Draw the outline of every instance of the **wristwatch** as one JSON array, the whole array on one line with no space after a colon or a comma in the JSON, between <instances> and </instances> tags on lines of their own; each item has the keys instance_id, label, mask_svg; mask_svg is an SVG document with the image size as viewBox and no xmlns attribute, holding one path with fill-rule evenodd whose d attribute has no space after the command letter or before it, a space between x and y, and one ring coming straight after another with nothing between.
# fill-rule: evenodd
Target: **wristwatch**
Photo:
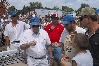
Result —
<instances>
[{"instance_id":1,"label":"wristwatch","mask_svg":"<svg viewBox=\"0 0 99 66\"><path fill-rule=\"evenodd\" d=\"M51 59L54 59L54 57L51 57Z\"/></svg>"}]
</instances>

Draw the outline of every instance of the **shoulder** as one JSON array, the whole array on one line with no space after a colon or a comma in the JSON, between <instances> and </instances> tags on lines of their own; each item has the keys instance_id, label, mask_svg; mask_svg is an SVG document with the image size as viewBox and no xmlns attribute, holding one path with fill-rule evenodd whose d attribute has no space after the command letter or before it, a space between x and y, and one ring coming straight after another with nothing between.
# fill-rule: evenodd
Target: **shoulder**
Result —
<instances>
[{"instance_id":1,"label":"shoulder","mask_svg":"<svg viewBox=\"0 0 99 66\"><path fill-rule=\"evenodd\" d=\"M7 27L11 26L11 22L5 26L6 27Z\"/></svg>"},{"instance_id":2,"label":"shoulder","mask_svg":"<svg viewBox=\"0 0 99 66\"><path fill-rule=\"evenodd\" d=\"M44 28L47 32L49 29L49 27L50 29L52 24L49 24Z\"/></svg>"},{"instance_id":3,"label":"shoulder","mask_svg":"<svg viewBox=\"0 0 99 66\"><path fill-rule=\"evenodd\" d=\"M58 24L58 27L62 30L64 30L64 26L62 24Z\"/></svg>"},{"instance_id":4,"label":"shoulder","mask_svg":"<svg viewBox=\"0 0 99 66\"><path fill-rule=\"evenodd\" d=\"M53 24L48 24L46 27L46 28L51 26Z\"/></svg>"},{"instance_id":5,"label":"shoulder","mask_svg":"<svg viewBox=\"0 0 99 66\"><path fill-rule=\"evenodd\" d=\"M59 26L64 28L65 27L61 24L58 24Z\"/></svg>"},{"instance_id":6,"label":"shoulder","mask_svg":"<svg viewBox=\"0 0 99 66\"><path fill-rule=\"evenodd\" d=\"M78 54L76 56L71 59L77 63L77 65L78 65L82 63L82 60L85 58L82 58L82 55Z\"/></svg>"},{"instance_id":7,"label":"shoulder","mask_svg":"<svg viewBox=\"0 0 99 66\"><path fill-rule=\"evenodd\" d=\"M86 31L84 28L76 26L76 29Z\"/></svg>"},{"instance_id":8,"label":"shoulder","mask_svg":"<svg viewBox=\"0 0 99 66\"><path fill-rule=\"evenodd\" d=\"M19 24L24 24L22 25L26 24L26 23L22 21L18 21Z\"/></svg>"},{"instance_id":9,"label":"shoulder","mask_svg":"<svg viewBox=\"0 0 99 66\"><path fill-rule=\"evenodd\" d=\"M77 33L85 33L86 31L86 30L80 27L76 26Z\"/></svg>"},{"instance_id":10,"label":"shoulder","mask_svg":"<svg viewBox=\"0 0 99 66\"><path fill-rule=\"evenodd\" d=\"M48 36L48 34L45 30L41 29L40 30L40 34L43 36Z\"/></svg>"},{"instance_id":11,"label":"shoulder","mask_svg":"<svg viewBox=\"0 0 99 66\"><path fill-rule=\"evenodd\" d=\"M32 33L32 30L30 29L27 30L26 31L25 29L24 34L28 35L28 34Z\"/></svg>"},{"instance_id":12,"label":"shoulder","mask_svg":"<svg viewBox=\"0 0 99 66\"><path fill-rule=\"evenodd\" d=\"M48 32L44 31L46 30L40 29L40 33L42 34L46 34Z\"/></svg>"},{"instance_id":13,"label":"shoulder","mask_svg":"<svg viewBox=\"0 0 99 66\"><path fill-rule=\"evenodd\" d=\"M63 34L67 34L69 32L64 28L63 32L61 33Z\"/></svg>"}]
</instances>

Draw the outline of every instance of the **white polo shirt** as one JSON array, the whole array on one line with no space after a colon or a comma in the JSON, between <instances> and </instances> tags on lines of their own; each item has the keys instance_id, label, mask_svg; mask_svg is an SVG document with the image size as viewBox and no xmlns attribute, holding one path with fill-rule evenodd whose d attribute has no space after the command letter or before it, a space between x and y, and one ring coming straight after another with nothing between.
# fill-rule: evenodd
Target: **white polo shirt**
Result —
<instances>
[{"instance_id":1,"label":"white polo shirt","mask_svg":"<svg viewBox=\"0 0 99 66\"><path fill-rule=\"evenodd\" d=\"M68 37L69 33L66 29L64 29L61 35L59 42L65 43L64 42L64 41L67 35ZM85 34L86 30L80 27L76 26L76 30L74 30L78 32L76 33L80 33Z\"/></svg>"},{"instance_id":2,"label":"white polo shirt","mask_svg":"<svg viewBox=\"0 0 99 66\"><path fill-rule=\"evenodd\" d=\"M16 39L16 41L21 39L20 38L25 30L28 29L26 23L25 22L21 22L19 20L15 27L12 26L12 22L11 22L5 26L5 28L4 35L9 37L10 41L11 42L15 41Z\"/></svg>"},{"instance_id":3,"label":"white polo shirt","mask_svg":"<svg viewBox=\"0 0 99 66\"><path fill-rule=\"evenodd\" d=\"M20 45L28 43L31 41L33 41L33 40L37 42L35 46L30 46L27 50L26 48L26 53L29 57L30 56L37 58L42 57L46 55L46 46L44 45L50 45L51 43L48 35L46 31L42 29L39 29L39 33L37 34L36 34L31 30L33 29L29 29L25 31L21 39L21 41Z\"/></svg>"}]
</instances>

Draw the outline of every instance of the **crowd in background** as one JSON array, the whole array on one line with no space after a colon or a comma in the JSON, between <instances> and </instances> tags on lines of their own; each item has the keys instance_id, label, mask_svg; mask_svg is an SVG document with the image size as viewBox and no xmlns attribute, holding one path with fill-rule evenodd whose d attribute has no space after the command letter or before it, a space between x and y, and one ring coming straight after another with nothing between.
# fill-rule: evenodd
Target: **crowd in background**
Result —
<instances>
[{"instance_id":1,"label":"crowd in background","mask_svg":"<svg viewBox=\"0 0 99 66\"><path fill-rule=\"evenodd\" d=\"M9 50L9 48L13 50L16 48L17 50L19 47L23 50L27 50L27 60L28 60L27 64L30 66L34 65L34 66L38 65L45 66L49 65L46 63L45 54L45 49L42 49L42 48L46 47L38 44L42 44L47 45L47 54L48 58L47 59L49 64L55 66L61 65L64 66L99 66L99 54L98 50L99 46L99 39L98 41L99 35L98 36L99 30L99 24L98 26L99 20L98 20L99 18L98 13L92 9L88 7L87 7L83 9L82 9L80 14L77 16L73 17L73 15L67 14L61 17L59 17L55 14L49 14L44 16L46 17L41 17L35 13L29 15L25 15L21 16L17 15L15 11L11 11L13 12L9 14L11 15L0 16L0 43L1 41L0 46L6 46L7 44L7 50ZM11 29L12 30L15 30L16 33L14 34L15 33L10 34ZM20 43L20 45L17 44L17 47L13 45L16 43ZM30 39L35 39L35 41L33 41ZM32 35L31 31L32 29L33 33ZM37 57L32 55L36 55L37 53ZM41 56L43 57L39 57L39 55ZM35 46L36 44L36 47L32 47ZM40 61L38 60L39 58L40 60ZM14 29L11 28L13 27ZM9 41L6 40L11 40ZM49 43L47 44L44 43ZM9 46L10 43L10 48ZM44 53L44 56L41 55L43 55ZM31 37L32 36L34 37ZM38 40L39 39L41 40ZM35 52L36 51L38 52ZM81 59L83 60L80 60Z\"/></svg>"}]
</instances>

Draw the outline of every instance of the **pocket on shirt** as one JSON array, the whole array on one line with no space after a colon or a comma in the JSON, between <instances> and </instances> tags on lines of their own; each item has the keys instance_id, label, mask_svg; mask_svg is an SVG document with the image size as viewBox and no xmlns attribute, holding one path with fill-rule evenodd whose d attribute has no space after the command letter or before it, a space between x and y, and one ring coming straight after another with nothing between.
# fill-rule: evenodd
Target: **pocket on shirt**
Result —
<instances>
[{"instance_id":1,"label":"pocket on shirt","mask_svg":"<svg viewBox=\"0 0 99 66\"><path fill-rule=\"evenodd\" d=\"M41 43L44 47L46 44L46 39L42 39Z\"/></svg>"}]
</instances>

